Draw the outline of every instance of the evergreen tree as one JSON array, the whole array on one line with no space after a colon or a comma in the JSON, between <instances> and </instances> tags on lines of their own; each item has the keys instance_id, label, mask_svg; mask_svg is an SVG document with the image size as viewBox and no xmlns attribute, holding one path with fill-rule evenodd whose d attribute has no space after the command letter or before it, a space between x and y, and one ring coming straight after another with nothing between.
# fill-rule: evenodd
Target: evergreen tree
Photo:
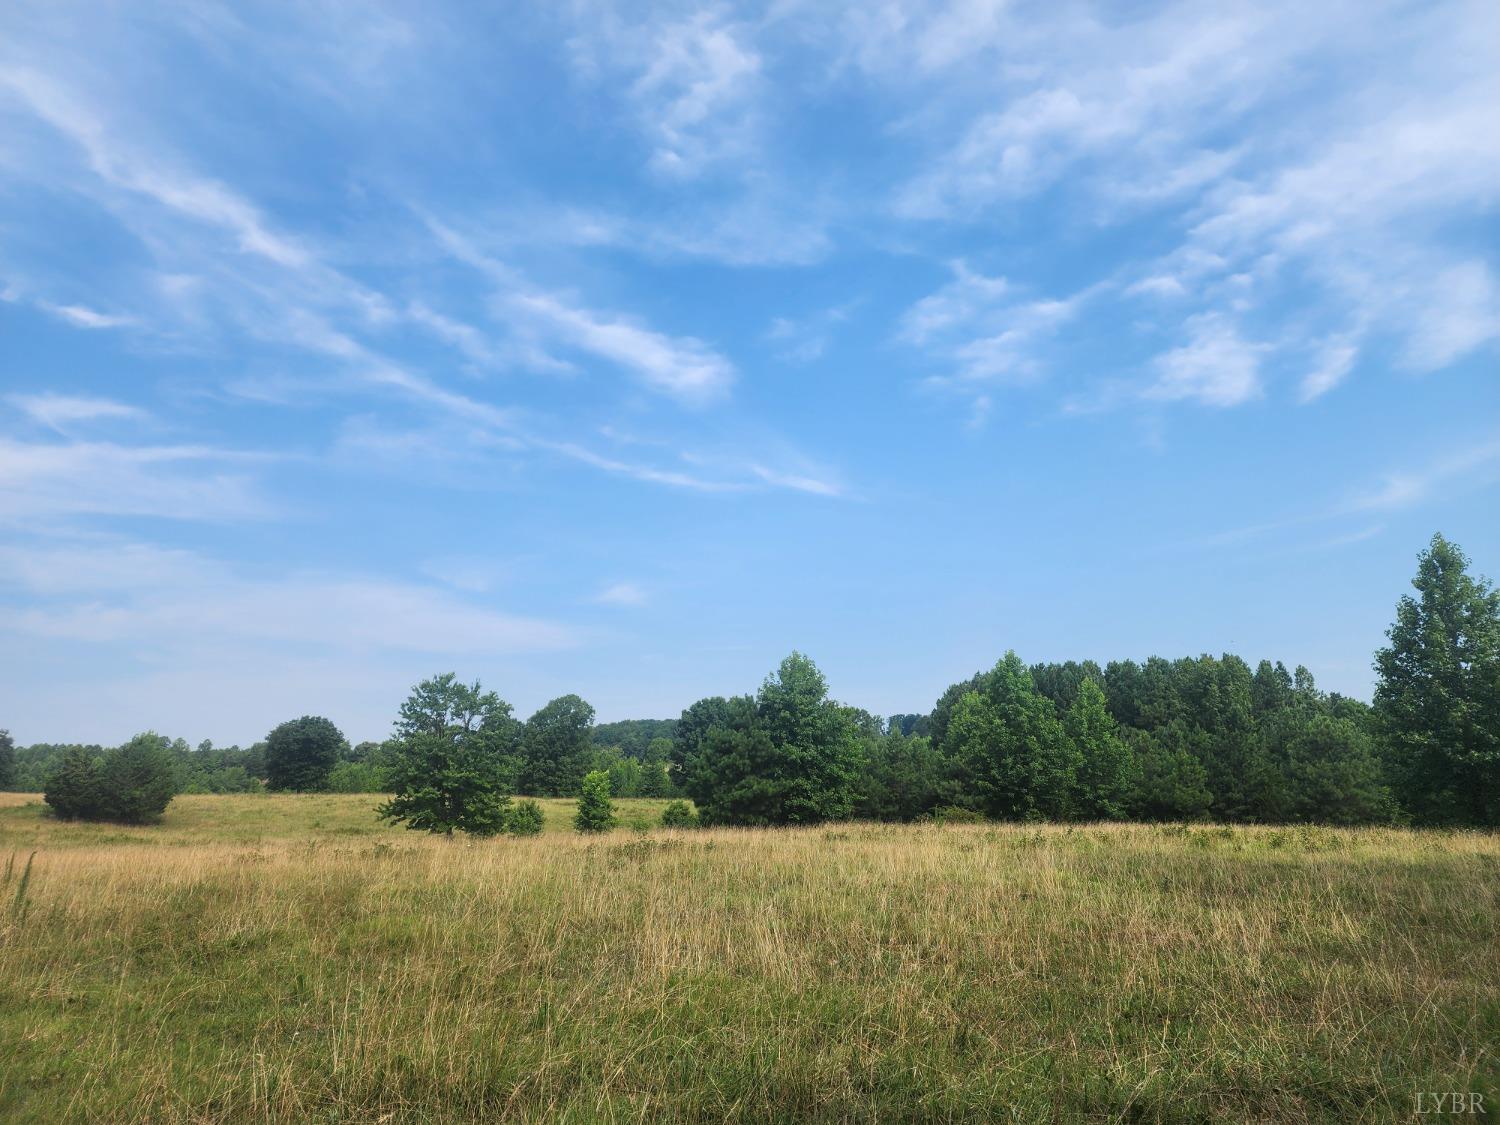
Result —
<instances>
[{"instance_id":1,"label":"evergreen tree","mask_svg":"<svg viewBox=\"0 0 1500 1125\"><path fill-rule=\"evenodd\" d=\"M1073 702L1067 709L1063 722L1064 731L1078 754L1073 814L1083 819L1112 820L1124 819L1136 782L1136 764L1129 746L1122 738L1107 708L1106 697L1097 680L1086 676L1072 690Z\"/></svg>"},{"instance_id":2,"label":"evergreen tree","mask_svg":"<svg viewBox=\"0 0 1500 1125\"><path fill-rule=\"evenodd\" d=\"M1252 707L1258 717L1274 714L1290 706L1294 697L1292 676L1279 660L1273 665L1270 661L1262 660L1257 666L1252 685Z\"/></svg>"},{"instance_id":3,"label":"evergreen tree","mask_svg":"<svg viewBox=\"0 0 1500 1125\"><path fill-rule=\"evenodd\" d=\"M1130 815L1141 820L1159 821L1198 820L1206 816L1212 801L1212 794L1207 785L1206 773L1193 747L1194 738L1203 738L1202 733L1192 731L1179 720L1155 734L1132 728L1125 728L1137 766L1136 788L1129 805Z\"/></svg>"},{"instance_id":4,"label":"evergreen tree","mask_svg":"<svg viewBox=\"0 0 1500 1125\"><path fill-rule=\"evenodd\" d=\"M927 737L902 735L900 724L892 724L888 734L865 742L865 763L860 776L855 814L859 817L885 821L912 821L928 814L939 805L950 802L953 796L949 764Z\"/></svg>"},{"instance_id":5,"label":"evergreen tree","mask_svg":"<svg viewBox=\"0 0 1500 1125\"><path fill-rule=\"evenodd\" d=\"M170 749L168 739L149 732L138 735L106 757L101 770L99 784L103 799L100 810L103 818L130 824L148 824L159 818L173 798L178 788L177 764Z\"/></svg>"},{"instance_id":6,"label":"evergreen tree","mask_svg":"<svg viewBox=\"0 0 1500 1125\"><path fill-rule=\"evenodd\" d=\"M579 793L583 777L589 771L593 758L591 732L594 716L594 709L578 696L570 694L551 701L528 719L522 737L521 792L536 796L573 796Z\"/></svg>"},{"instance_id":7,"label":"evergreen tree","mask_svg":"<svg viewBox=\"0 0 1500 1125\"><path fill-rule=\"evenodd\" d=\"M74 746L66 751L60 765L51 772L46 781L44 799L55 815L63 819L93 818L98 816L104 805L101 772L97 759L82 747Z\"/></svg>"},{"instance_id":8,"label":"evergreen tree","mask_svg":"<svg viewBox=\"0 0 1500 1125\"><path fill-rule=\"evenodd\" d=\"M1403 596L1388 635L1390 643L1376 653L1375 712L1389 772L1400 799L1418 823L1500 826L1500 591L1467 573L1468 560L1458 547L1437 534L1420 557L1414 584L1418 597Z\"/></svg>"},{"instance_id":9,"label":"evergreen tree","mask_svg":"<svg viewBox=\"0 0 1500 1125\"><path fill-rule=\"evenodd\" d=\"M280 791L326 791L331 772L348 746L344 736L329 719L317 716L304 716L282 723L269 733L266 740L266 764L268 788Z\"/></svg>"},{"instance_id":10,"label":"evergreen tree","mask_svg":"<svg viewBox=\"0 0 1500 1125\"><path fill-rule=\"evenodd\" d=\"M492 692L483 691L479 683L464 686L451 672L419 683L402 707L395 729L388 780L396 796L380 807L380 816L414 829L451 835L456 830L477 835L492 835L505 829L509 805L508 783L514 774L514 751L518 734L509 705Z\"/></svg>"},{"instance_id":11,"label":"evergreen tree","mask_svg":"<svg viewBox=\"0 0 1500 1125\"><path fill-rule=\"evenodd\" d=\"M729 717L730 702L723 697L709 697L698 701L682 712L676 724L671 744L671 762L683 778L698 776L697 759L704 749L710 731L725 724Z\"/></svg>"},{"instance_id":12,"label":"evergreen tree","mask_svg":"<svg viewBox=\"0 0 1500 1125\"><path fill-rule=\"evenodd\" d=\"M1348 825L1390 822L1396 809L1368 735L1353 722L1323 714L1313 714L1295 728L1285 746L1288 801L1291 819L1308 822Z\"/></svg>"},{"instance_id":13,"label":"evergreen tree","mask_svg":"<svg viewBox=\"0 0 1500 1125\"><path fill-rule=\"evenodd\" d=\"M1080 756L1065 734L1051 702L1034 690L1029 671L1012 651L981 679L979 690L966 693L953 710L946 741L961 771L966 789L980 809L996 819L1067 819L1072 813L1072 800Z\"/></svg>"},{"instance_id":14,"label":"evergreen tree","mask_svg":"<svg viewBox=\"0 0 1500 1125\"><path fill-rule=\"evenodd\" d=\"M595 833L607 831L614 826L615 820L608 773L598 770L587 773L583 779L575 821L576 830L583 833Z\"/></svg>"}]
</instances>

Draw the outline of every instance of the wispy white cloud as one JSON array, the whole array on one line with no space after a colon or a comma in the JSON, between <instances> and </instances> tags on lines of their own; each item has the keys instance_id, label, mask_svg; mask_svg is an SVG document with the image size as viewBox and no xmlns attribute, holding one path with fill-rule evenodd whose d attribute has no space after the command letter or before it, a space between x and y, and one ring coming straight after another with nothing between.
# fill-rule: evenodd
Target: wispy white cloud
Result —
<instances>
[{"instance_id":1,"label":"wispy white cloud","mask_svg":"<svg viewBox=\"0 0 1500 1125\"><path fill-rule=\"evenodd\" d=\"M643 123L655 142L650 161L652 168L671 176L694 176L716 160L740 153L749 142L747 135L754 127L754 106L750 94L760 71L760 58L738 29L714 12L698 12L654 30L648 63L632 88Z\"/></svg>"},{"instance_id":2,"label":"wispy white cloud","mask_svg":"<svg viewBox=\"0 0 1500 1125\"><path fill-rule=\"evenodd\" d=\"M810 363L822 357L835 330L848 319L858 300L796 317L782 316L773 319L765 334L765 339L775 350L778 359L784 362L801 364Z\"/></svg>"},{"instance_id":3,"label":"wispy white cloud","mask_svg":"<svg viewBox=\"0 0 1500 1125\"><path fill-rule=\"evenodd\" d=\"M80 515L145 516L183 520L229 520L266 517L273 510L245 466L255 455L203 446L127 446L106 442L30 443L0 438L0 519L42 518L51 519Z\"/></svg>"},{"instance_id":4,"label":"wispy white cloud","mask_svg":"<svg viewBox=\"0 0 1500 1125\"><path fill-rule=\"evenodd\" d=\"M104 420L139 420L147 417L146 412L138 407L101 397L69 395L48 392L33 394L13 394L6 397L8 401L32 419L52 429L62 431L69 423L82 423Z\"/></svg>"},{"instance_id":5,"label":"wispy white cloud","mask_svg":"<svg viewBox=\"0 0 1500 1125\"><path fill-rule=\"evenodd\" d=\"M38 306L77 327L93 330L98 330L123 327L136 323L132 317L107 314L81 305L57 304L45 301L38 301Z\"/></svg>"},{"instance_id":6,"label":"wispy white cloud","mask_svg":"<svg viewBox=\"0 0 1500 1125\"><path fill-rule=\"evenodd\" d=\"M647 386L689 404L699 404L723 397L734 378L733 366L722 356L696 338L667 336L626 319L608 316L568 304L553 295L534 293L513 293L504 298L505 305L521 314L540 332L565 345L596 355L633 372Z\"/></svg>"},{"instance_id":7,"label":"wispy white cloud","mask_svg":"<svg viewBox=\"0 0 1500 1125\"><path fill-rule=\"evenodd\" d=\"M221 650L241 643L290 644L305 648L357 653L368 648L435 654L500 654L554 650L577 643L577 631L559 623L506 613L433 587L368 576L297 573L254 579L203 555L130 541L45 543L0 548L0 576L10 588L35 594L39 600L28 609L5 616L0 626L13 633L96 644L125 642L183 650Z\"/></svg>"},{"instance_id":8,"label":"wispy white cloud","mask_svg":"<svg viewBox=\"0 0 1500 1125\"><path fill-rule=\"evenodd\" d=\"M1354 367L1358 354L1357 344L1348 336L1339 336L1324 342L1320 347L1314 364L1303 378L1300 389L1300 398L1304 403L1313 401L1330 391L1345 379Z\"/></svg>"},{"instance_id":9,"label":"wispy white cloud","mask_svg":"<svg viewBox=\"0 0 1500 1125\"><path fill-rule=\"evenodd\" d=\"M594 601L601 604L623 607L638 607L643 605L649 600L645 591L638 583L625 581L608 584L594 597Z\"/></svg>"},{"instance_id":10,"label":"wispy white cloud","mask_svg":"<svg viewBox=\"0 0 1500 1125\"><path fill-rule=\"evenodd\" d=\"M1048 344L1094 295L1094 289L1080 291L1065 298L1032 298L1004 277L984 276L960 261L952 264L955 279L918 301L903 314L898 329L898 340L922 348L946 369L925 379L928 386L946 390L960 390L974 400L970 426L981 425L992 406L989 395L980 388L989 383L1024 384L1045 376Z\"/></svg>"},{"instance_id":11,"label":"wispy white cloud","mask_svg":"<svg viewBox=\"0 0 1500 1125\"><path fill-rule=\"evenodd\" d=\"M1206 406L1227 407L1241 404L1260 396L1259 356L1261 348L1243 339L1234 323L1216 314L1204 314L1188 322L1188 342L1157 357L1156 378L1143 392L1145 397L1163 401L1194 401Z\"/></svg>"},{"instance_id":12,"label":"wispy white cloud","mask_svg":"<svg viewBox=\"0 0 1500 1125\"><path fill-rule=\"evenodd\" d=\"M230 234L242 252L256 255L282 266L299 268L311 265L311 255L293 239L273 231L255 207L221 183L169 168L157 153L147 157L130 150L100 118L60 84L33 70L15 67L0 68L0 87L26 103L34 113L76 143L84 152L91 170L107 183L148 198L170 210Z\"/></svg>"},{"instance_id":13,"label":"wispy white cloud","mask_svg":"<svg viewBox=\"0 0 1500 1125\"><path fill-rule=\"evenodd\" d=\"M1396 470L1387 474L1379 485L1356 496L1342 509L1351 512L1392 511L1410 507L1429 499L1453 482L1464 482L1473 487L1493 481L1500 470L1500 439L1480 443L1448 454L1419 469Z\"/></svg>"}]
</instances>

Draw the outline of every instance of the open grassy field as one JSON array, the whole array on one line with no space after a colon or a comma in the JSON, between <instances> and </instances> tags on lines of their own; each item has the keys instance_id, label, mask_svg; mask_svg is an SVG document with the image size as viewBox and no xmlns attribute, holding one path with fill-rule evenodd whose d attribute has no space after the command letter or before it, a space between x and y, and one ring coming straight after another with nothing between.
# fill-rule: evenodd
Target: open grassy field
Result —
<instances>
[{"instance_id":1,"label":"open grassy field","mask_svg":"<svg viewBox=\"0 0 1500 1125\"><path fill-rule=\"evenodd\" d=\"M370 797L179 797L159 828L60 825L8 794L0 808L0 943L0 1118L17 1121L908 1120L1384 1121L1412 1119L1419 1091L1480 1092L1492 1121L1500 1103L1500 837L1377 830L851 825L780 831L630 832L585 839L566 831L570 802L548 802L549 833L529 840L447 841L378 825ZM662 802L621 802L641 819Z\"/></svg>"}]
</instances>

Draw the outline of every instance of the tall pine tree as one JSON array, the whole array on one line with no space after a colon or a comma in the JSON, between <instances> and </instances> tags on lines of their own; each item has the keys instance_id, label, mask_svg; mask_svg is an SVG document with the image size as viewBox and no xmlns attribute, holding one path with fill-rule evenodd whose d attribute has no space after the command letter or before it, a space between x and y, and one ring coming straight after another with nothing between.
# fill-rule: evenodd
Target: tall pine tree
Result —
<instances>
[{"instance_id":1,"label":"tall pine tree","mask_svg":"<svg viewBox=\"0 0 1500 1125\"><path fill-rule=\"evenodd\" d=\"M1389 774L1400 799L1418 823L1500 826L1500 593L1485 580L1467 574L1468 560L1460 549L1438 534L1420 556L1414 585L1418 595L1402 597L1388 635L1390 643L1376 653L1375 712Z\"/></svg>"}]
</instances>

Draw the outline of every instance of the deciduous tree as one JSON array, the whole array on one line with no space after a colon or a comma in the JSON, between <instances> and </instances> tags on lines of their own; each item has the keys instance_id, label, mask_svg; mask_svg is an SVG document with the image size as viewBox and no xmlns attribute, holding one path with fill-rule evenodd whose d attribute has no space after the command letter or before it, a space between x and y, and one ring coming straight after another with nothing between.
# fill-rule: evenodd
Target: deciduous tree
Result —
<instances>
[{"instance_id":1,"label":"deciduous tree","mask_svg":"<svg viewBox=\"0 0 1500 1125\"><path fill-rule=\"evenodd\" d=\"M476 682L466 686L449 673L419 683L402 707L395 729L388 777L395 796L380 808L380 816L415 829L451 835L456 830L477 835L492 835L505 829L509 803L508 784L514 775L514 754L517 732L510 705Z\"/></svg>"},{"instance_id":2,"label":"deciduous tree","mask_svg":"<svg viewBox=\"0 0 1500 1125\"><path fill-rule=\"evenodd\" d=\"M266 764L268 788L281 791L321 791L327 788L330 774L348 744L342 734L330 719L318 716L305 716L279 724L266 738Z\"/></svg>"}]
</instances>

